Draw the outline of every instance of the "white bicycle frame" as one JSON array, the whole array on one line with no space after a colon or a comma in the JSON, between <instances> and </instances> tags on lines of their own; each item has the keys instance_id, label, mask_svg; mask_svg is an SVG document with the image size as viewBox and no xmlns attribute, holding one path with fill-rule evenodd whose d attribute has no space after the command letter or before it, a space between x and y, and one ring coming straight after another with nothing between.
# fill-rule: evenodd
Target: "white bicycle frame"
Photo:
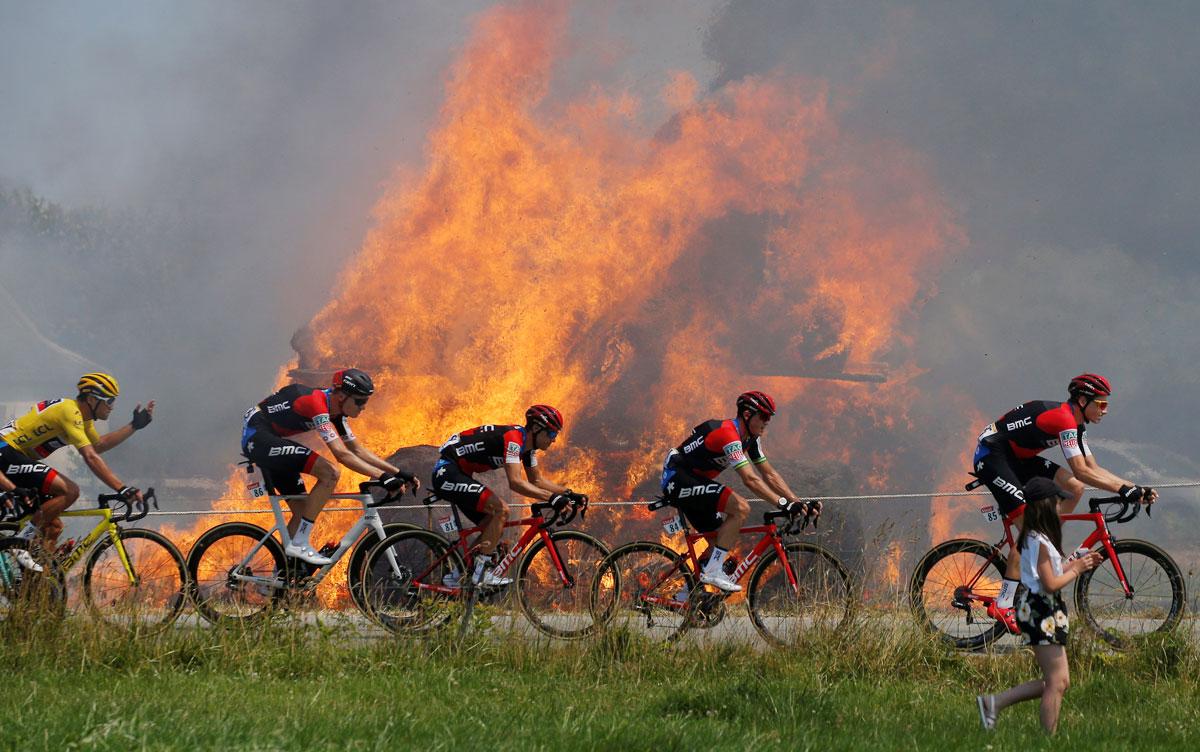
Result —
<instances>
[{"instance_id":1,"label":"white bicycle frame","mask_svg":"<svg viewBox=\"0 0 1200 752\"><path fill-rule=\"evenodd\" d=\"M383 541L386 535L378 507L367 506L374 499L368 494L344 494L332 494L332 499L351 499L359 501L363 506L363 514L341 539L336 550L329 555L330 563L319 568L308 577L305 587L316 587L340 560L345 553L353 547L368 528L374 531L379 540ZM285 588L286 582L283 573L274 573L270 577L245 574L248 564L273 534L278 533L285 550L291 541L281 505L281 501L306 499L306 495L269 495L268 500L271 505L275 524L259 542L255 544L231 574L231 578L239 582L275 588ZM386 553L394 573L399 574L399 567L391 550Z\"/></svg>"}]
</instances>

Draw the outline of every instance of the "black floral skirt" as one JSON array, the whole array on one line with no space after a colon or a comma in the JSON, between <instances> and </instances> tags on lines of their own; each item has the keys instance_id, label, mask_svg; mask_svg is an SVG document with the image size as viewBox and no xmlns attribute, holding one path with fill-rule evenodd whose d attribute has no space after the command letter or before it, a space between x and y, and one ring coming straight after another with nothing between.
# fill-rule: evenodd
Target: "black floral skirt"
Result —
<instances>
[{"instance_id":1,"label":"black floral skirt","mask_svg":"<svg viewBox=\"0 0 1200 752\"><path fill-rule=\"evenodd\" d=\"M1017 623L1022 635L1024 643L1030 645L1066 645L1069 632L1069 623L1066 606L1060 594L1033 593L1022 587L1015 605Z\"/></svg>"}]
</instances>

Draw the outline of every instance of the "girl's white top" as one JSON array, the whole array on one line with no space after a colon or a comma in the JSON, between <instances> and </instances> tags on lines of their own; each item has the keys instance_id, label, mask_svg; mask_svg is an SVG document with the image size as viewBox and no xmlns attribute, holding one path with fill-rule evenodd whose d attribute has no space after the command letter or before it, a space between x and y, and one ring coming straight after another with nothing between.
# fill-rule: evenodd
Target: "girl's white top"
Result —
<instances>
[{"instance_id":1,"label":"girl's white top","mask_svg":"<svg viewBox=\"0 0 1200 752\"><path fill-rule=\"evenodd\" d=\"M1031 593L1044 593L1037 570L1040 548L1044 546L1047 550L1053 570L1057 576L1062 574L1062 556L1051 541L1041 533L1034 531L1030 531L1026 539L1024 547L1021 551L1020 573L1022 582Z\"/></svg>"}]
</instances>

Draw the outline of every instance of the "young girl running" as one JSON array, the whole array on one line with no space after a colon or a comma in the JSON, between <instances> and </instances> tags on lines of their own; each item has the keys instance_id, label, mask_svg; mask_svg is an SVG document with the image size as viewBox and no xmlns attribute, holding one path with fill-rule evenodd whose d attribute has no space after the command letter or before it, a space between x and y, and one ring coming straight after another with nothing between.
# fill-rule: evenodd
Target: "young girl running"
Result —
<instances>
[{"instance_id":1,"label":"young girl running","mask_svg":"<svg viewBox=\"0 0 1200 752\"><path fill-rule=\"evenodd\" d=\"M1069 495L1050 479L1037 477L1025 484L1023 494L1026 501L1022 529L1017 542L1020 559L1021 582L1025 588L1018 596L1016 612L1018 625L1025 643L1031 645L1044 677L1018 685L1000 693L976 696L983 728L992 729L1001 710L1015 703L1041 697L1040 718L1045 731L1052 735L1056 730L1062 698L1069 685L1069 670L1065 649L1069 628L1066 607L1059 591L1082 573L1097 566L1103 560L1099 553L1092 552L1063 564L1061 553L1061 522L1057 513L1057 501Z\"/></svg>"}]
</instances>

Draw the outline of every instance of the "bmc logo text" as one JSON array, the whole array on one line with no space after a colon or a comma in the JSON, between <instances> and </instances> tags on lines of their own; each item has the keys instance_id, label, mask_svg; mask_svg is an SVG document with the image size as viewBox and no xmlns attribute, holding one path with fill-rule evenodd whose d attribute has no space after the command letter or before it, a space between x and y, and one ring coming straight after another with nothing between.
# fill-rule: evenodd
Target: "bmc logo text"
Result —
<instances>
[{"instance_id":1,"label":"bmc logo text","mask_svg":"<svg viewBox=\"0 0 1200 752\"><path fill-rule=\"evenodd\" d=\"M483 441L469 444L464 444L455 448L455 454L460 457L475 451L482 451L484 447Z\"/></svg>"},{"instance_id":2,"label":"bmc logo text","mask_svg":"<svg viewBox=\"0 0 1200 752\"><path fill-rule=\"evenodd\" d=\"M705 437L701 436L695 439L684 446L682 451L685 455L700 446L704 441Z\"/></svg>"},{"instance_id":3,"label":"bmc logo text","mask_svg":"<svg viewBox=\"0 0 1200 752\"><path fill-rule=\"evenodd\" d=\"M1006 426L1006 431L1012 431L1032 425L1032 416L1028 416L1020 420L1008 423Z\"/></svg>"},{"instance_id":4,"label":"bmc logo text","mask_svg":"<svg viewBox=\"0 0 1200 752\"><path fill-rule=\"evenodd\" d=\"M269 448L268 456L272 457L276 456L293 455L304 455L310 453L307 448L300 446L279 446Z\"/></svg>"},{"instance_id":5,"label":"bmc logo text","mask_svg":"<svg viewBox=\"0 0 1200 752\"><path fill-rule=\"evenodd\" d=\"M483 491L483 484L463 482L443 482L440 488L445 491L475 493Z\"/></svg>"},{"instance_id":6,"label":"bmc logo text","mask_svg":"<svg viewBox=\"0 0 1200 752\"><path fill-rule=\"evenodd\" d=\"M680 489L679 498L686 498L690 496L719 493L721 489L721 484L717 483L713 483L700 486L685 487Z\"/></svg>"},{"instance_id":7,"label":"bmc logo text","mask_svg":"<svg viewBox=\"0 0 1200 752\"><path fill-rule=\"evenodd\" d=\"M14 464L9 466L4 472L8 474L29 473L36 473L48 470L48 466L38 463L30 464Z\"/></svg>"},{"instance_id":8,"label":"bmc logo text","mask_svg":"<svg viewBox=\"0 0 1200 752\"><path fill-rule=\"evenodd\" d=\"M281 403L267 406L267 412L270 414L281 412L288 409L291 403L286 401Z\"/></svg>"}]
</instances>

